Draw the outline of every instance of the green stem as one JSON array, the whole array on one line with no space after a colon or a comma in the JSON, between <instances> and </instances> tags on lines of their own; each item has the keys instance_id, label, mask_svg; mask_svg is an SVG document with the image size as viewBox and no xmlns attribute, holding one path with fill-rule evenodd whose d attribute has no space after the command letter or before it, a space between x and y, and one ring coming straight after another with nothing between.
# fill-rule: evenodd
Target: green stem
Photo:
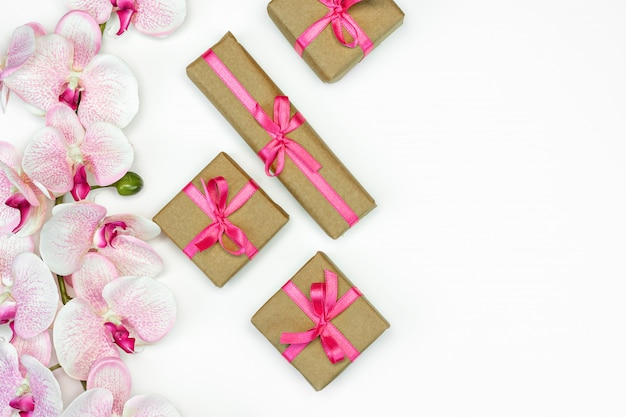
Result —
<instances>
[{"instance_id":1,"label":"green stem","mask_svg":"<svg viewBox=\"0 0 626 417\"><path fill-rule=\"evenodd\" d=\"M82 386L85 391L87 390L87 382L82 380L80 381Z\"/></svg>"},{"instance_id":2,"label":"green stem","mask_svg":"<svg viewBox=\"0 0 626 417\"><path fill-rule=\"evenodd\" d=\"M54 365L50 367L49 368L50 371L54 371L61 368L61 365L59 364L55 364L57 365Z\"/></svg>"},{"instance_id":3,"label":"green stem","mask_svg":"<svg viewBox=\"0 0 626 417\"><path fill-rule=\"evenodd\" d=\"M58 205L63 203L64 199L64 195L61 195L63 196L56 197L55 201L55 205Z\"/></svg>"},{"instance_id":4,"label":"green stem","mask_svg":"<svg viewBox=\"0 0 626 417\"><path fill-rule=\"evenodd\" d=\"M57 278L61 295L61 300L64 305L71 300L71 297L68 295L65 283L64 277L57 274Z\"/></svg>"}]
</instances>

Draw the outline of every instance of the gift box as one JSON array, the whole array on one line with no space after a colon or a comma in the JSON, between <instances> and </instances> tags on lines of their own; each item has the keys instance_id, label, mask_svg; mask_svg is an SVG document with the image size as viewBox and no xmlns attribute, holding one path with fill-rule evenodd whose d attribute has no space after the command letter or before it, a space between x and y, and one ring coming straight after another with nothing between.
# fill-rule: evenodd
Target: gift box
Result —
<instances>
[{"instance_id":1,"label":"gift box","mask_svg":"<svg viewBox=\"0 0 626 417\"><path fill-rule=\"evenodd\" d=\"M323 82L335 82L340 79L403 23L404 13L393 0L273 0L267 6L268 14L284 36Z\"/></svg>"},{"instance_id":2,"label":"gift box","mask_svg":"<svg viewBox=\"0 0 626 417\"><path fill-rule=\"evenodd\" d=\"M159 225L163 233L177 245L206 275L216 286L221 287L255 256L262 247L285 225L289 218L288 214L274 202L270 198L228 154L221 152L190 182L184 185L168 204L153 217L153 221Z\"/></svg>"},{"instance_id":3,"label":"gift box","mask_svg":"<svg viewBox=\"0 0 626 417\"><path fill-rule=\"evenodd\" d=\"M374 200L335 155L296 108L229 31L221 40L187 67L187 75L201 91L215 106L265 164L266 175L276 176L302 206L329 236L336 239L353 226L376 206Z\"/></svg>"},{"instance_id":4,"label":"gift box","mask_svg":"<svg viewBox=\"0 0 626 417\"><path fill-rule=\"evenodd\" d=\"M302 374L315 390L320 391L333 380L388 328L389 324L381 315L323 252L318 252L277 292L255 313L251 320L254 325L286 359Z\"/></svg>"}]
</instances>

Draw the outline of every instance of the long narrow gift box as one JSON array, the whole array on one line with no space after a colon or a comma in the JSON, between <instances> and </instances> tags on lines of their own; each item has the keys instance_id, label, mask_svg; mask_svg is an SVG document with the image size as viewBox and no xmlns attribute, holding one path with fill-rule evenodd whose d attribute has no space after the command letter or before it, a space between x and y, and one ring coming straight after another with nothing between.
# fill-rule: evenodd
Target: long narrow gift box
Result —
<instances>
[{"instance_id":1,"label":"long narrow gift box","mask_svg":"<svg viewBox=\"0 0 626 417\"><path fill-rule=\"evenodd\" d=\"M404 13L393 0L272 0L267 7L268 14L285 37L322 81L327 82L335 82L339 80L403 23Z\"/></svg>"},{"instance_id":2,"label":"long narrow gift box","mask_svg":"<svg viewBox=\"0 0 626 417\"><path fill-rule=\"evenodd\" d=\"M388 328L389 324L328 257L324 252L318 252L277 292L255 313L251 320L254 325L282 355L290 363L302 374L315 390L321 390L331 382Z\"/></svg>"},{"instance_id":3,"label":"long narrow gift box","mask_svg":"<svg viewBox=\"0 0 626 417\"><path fill-rule=\"evenodd\" d=\"M334 239L339 237L376 206L374 200L335 155L289 100L229 31L222 39L187 67L187 75L227 120L265 164L266 174L276 176L327 234Z\"/></svg>"},{"instance_id":4,"label":"long narrow gift box","mask_svg":"<svg viewBox=\"0 0 626 417\"><path fill-rule=\"evenodd\" d=\"M161 209L152 219L160 226L163 233L175 243L206 275L216 286L221 287L255 256L262 247L285 225L289 218L282 208L273 202L270 198L228 154L221 152L188 183L181 185L181 189L166 206Z\"/></svg>"}]
</instances>

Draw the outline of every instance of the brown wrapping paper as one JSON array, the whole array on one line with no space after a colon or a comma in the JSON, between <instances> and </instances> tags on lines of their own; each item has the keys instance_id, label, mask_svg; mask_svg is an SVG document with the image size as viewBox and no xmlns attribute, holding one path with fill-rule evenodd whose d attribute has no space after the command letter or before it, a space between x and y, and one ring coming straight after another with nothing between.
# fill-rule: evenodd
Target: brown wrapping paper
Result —
<instances>
[{"instance_id":1,"label":"brown wrapping paper","mask_svg":"<svg viewBox=\"0 0 626 417\"><path fill-rule=\"evenodd\" d=\"M301 310L285 292L281 289L272 296L254 315L251 320L254 325L281 354L289 346L279 343L282 332L297 332L306 331L314 327L313 321ZM359 352L363 351L388 328L389 324L363 295L331 321ZM348 359L332 364L323 349L319 337L309 344L291 363L318 392L338 376L352 362ZM324 281L324 270L327 269L337 274L338 280L338 299L353 285L323 252L318 252L290 279L310 300L310 290L311 284Z\"/></svg>"},{"instance_id":2,"label":"brown wrapping paper","mask_svg":"<svg viewBox=\"0 0 626 417\"><path fill-rule=\"evenodd\" d=\"M352 68L363 59L364 54L360 47L350 48L342 45L338 40L329 24L304 51L302 57L323 82L335 82L339 80ZM329 9L317 0L272 0L267 7L268 14L293 48L298 37L310 26L328 13ZM404 14L393 0L365 0L348 8L348 13L365 33L372 42L375 48L403 23ZM344 31L347 42L353 39Z\"/></svg>"},{"instance_id":3,"label":"brown wrapping paper","mask_svg":"<svg viewBox=\"0 0 626 417\"><path fill-rule=\"evenodd\" d=\"M187 67L188 76L202 92L215 106L252 149L256 154L272 139L204 60L201 56ZM305 123L287 135L306 149L322 166L319 172L361 219L376 206L374 200L333 153L313 129L309 123ZM211 48L214 52L270 117L272 117L275 96L284 95L256 62L229 32L216 44ZM351 228L335 209L295 165L290 158L286 157L284 169L278 178L302 206L329 236L335 239ZM292 115L297 111L292 101Z\"/></svg>"},{"instance_id":4,"label":"brown wrapping paper","mask_svg":"<svg viewBox=\"0 0 626 417\"><path fill-rule=\"evenodd\" d=\"M289 217L260 187L244 205L228 217L228 220L241 229L258 251L285 225ZM182 250L205 228L213 222L182 190L187 183L180 184L181 191L176 194L173 199L154 216L153 221L161 227L162 232ZM230 279L246 264L255 258L250 259L244 254L236 256L229 253L217 242L209 248L196 254L192 260L216 286L221 287ZM228 204L251 178L225 153L221 152L191 181L199 190L203 190L201 180L208 181L219 176L224 177L228 184ZM237 251L236 246L226 238L225 245L230 251Z\"/></svg>"}]
</instances>

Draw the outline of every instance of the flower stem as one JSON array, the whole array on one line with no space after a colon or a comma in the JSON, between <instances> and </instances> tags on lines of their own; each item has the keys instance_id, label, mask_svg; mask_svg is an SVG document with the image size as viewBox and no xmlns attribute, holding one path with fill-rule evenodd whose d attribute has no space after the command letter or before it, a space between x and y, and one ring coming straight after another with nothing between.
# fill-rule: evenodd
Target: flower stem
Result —
<instances>
[{"instance_id":1,"label":"flower stem","mask_svg":"<svg viewBox=\"0 0 626 417\"><path fill-rule=\"evenodd\" d=\"M54 365L50 367L49 368L50 371L54 371L61 368L61 365L59 364L55 364L57 365Z\"/></svg>"},{"instance_id":2,"label":"flower stem","mask_svg":"<svg viewBox=\"0 0 626 417\"><path fill-rule=\"evenodd\" d=\"M55 198L55 205L58 205L63 203L64 199L64 195L62 195Z\"/></svg>"},{"instance_id":3,"label":"flower stem","mask_svg":"<svg viewBox=\"0 0 626 417\"><path fill-rule=\"evenodd\" d=\"M62 302L64 305L68 303L67 302L71 300L71 298L67 293L66 285L65 284L65 280L63 276L57 275L57 278L59 286L61 297Z\"/></svg>"}]
</instances>

